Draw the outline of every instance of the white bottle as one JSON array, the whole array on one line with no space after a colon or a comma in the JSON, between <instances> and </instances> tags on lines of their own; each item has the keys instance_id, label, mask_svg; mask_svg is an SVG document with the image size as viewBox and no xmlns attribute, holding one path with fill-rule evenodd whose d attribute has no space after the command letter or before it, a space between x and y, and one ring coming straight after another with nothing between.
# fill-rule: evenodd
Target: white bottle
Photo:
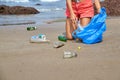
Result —
<instances>
[{"instance_id":1,"label":"white bottle","mask_svg":"<svg viewBox=\"0 0 120 80\"><path fill-rule=\"evenodd\" d=\"M79 20L77 23L78 28L79 26L80 31L84 30L85 29L81 26Z\"/></svg>"}]
</instances>

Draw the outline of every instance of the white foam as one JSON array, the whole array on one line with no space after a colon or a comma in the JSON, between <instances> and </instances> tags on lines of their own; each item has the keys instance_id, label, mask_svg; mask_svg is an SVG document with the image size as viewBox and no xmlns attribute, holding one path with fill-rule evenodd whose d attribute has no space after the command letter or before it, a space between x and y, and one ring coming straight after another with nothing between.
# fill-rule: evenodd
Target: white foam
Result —
<instances>
[{"instance_id":1,"label":"white foam","mask_svg":"<svg viewBox=\"0 0 120 80\"><path fill-rule=\"evenodd\" d=\"M29 0L0 0L0 1L5 2L29 2Z\"/></svg>"},{"instance_id":2,"label":"white foam","mask_svg":"<svg viewBox=\"0 0 120 80\"><path fill-rule=\"evenodd\" d=\"M38 9L38 11L43 12L53 11L57 11L64 10L63 8L51 8L53 9L45 8L41 8L43 9Z\"/></svg>"},{"instance_id":3,"label":"white foam","mask_svg":"<svg viewBox=\"0 0 120 80\"><path fill-rule=\"evenodd\" d=\"M55 2L60 0L39 0L42 2Z\"/></svg>"}]
</instances>

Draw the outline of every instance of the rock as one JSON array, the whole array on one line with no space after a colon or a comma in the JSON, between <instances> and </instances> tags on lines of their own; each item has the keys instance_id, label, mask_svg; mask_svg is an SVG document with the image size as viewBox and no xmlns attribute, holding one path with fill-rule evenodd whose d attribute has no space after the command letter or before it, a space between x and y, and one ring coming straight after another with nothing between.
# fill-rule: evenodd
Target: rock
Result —
<instances>
[{"instance_id":1,"label":"rock","mask_svg":"<svg viewBox=\"0 0 120 80\"><path fill-rule=\"evenodd\" d=\"M106 9L108 17L109 16L120 16L120 0L106 0L103 2L101 2L101 6L104 6Z\"/></svg>"},{"instance_id":2,"label":"rock","mask_svg":"<svg viewBox=\"0 0 120 80\"><path fill-rule=\"evenodd\" d=\"M14 14L18 15L23 14L36 14L40 12L38 11L34 8L30 7L16 6L11 7L9 6L4 5L0 5L0 14L6 15L7 14L13 15Z\"/></svg>"},{"instance_id":3,"label":"rock","mask_svg":"<svg viewBox=\"0 0 120 80\"><path fill-rule=\"evenodd\" d=\"M36 5L40 6L42 4L38 3Z\"/></svg>"}]
</instances>

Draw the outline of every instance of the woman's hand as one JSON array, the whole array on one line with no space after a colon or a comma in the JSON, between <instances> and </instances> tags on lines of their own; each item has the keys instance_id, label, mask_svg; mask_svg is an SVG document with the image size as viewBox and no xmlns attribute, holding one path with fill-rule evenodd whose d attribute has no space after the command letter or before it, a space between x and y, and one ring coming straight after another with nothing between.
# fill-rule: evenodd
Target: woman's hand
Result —
<instances>
[{"instance_id":1,"label":"woman's hand","mask_svg":"<svg viewBox=\"0 0 120 80\"><path fill-rule=\"evenodd\" d=\"M76 16L73 12L70 17L71 20L73 24L76 24L77 17Z\"/></svg>"},{"instance_id":2,"label":"woman's hand","mask_svg":"<svg viewBox=\"0 0 120 80\"><path fill-rule=\"evenodd\" d=\"M98 8L97 11L97 13L100 13L100 8Z\"/></svg>"}]
</instances>

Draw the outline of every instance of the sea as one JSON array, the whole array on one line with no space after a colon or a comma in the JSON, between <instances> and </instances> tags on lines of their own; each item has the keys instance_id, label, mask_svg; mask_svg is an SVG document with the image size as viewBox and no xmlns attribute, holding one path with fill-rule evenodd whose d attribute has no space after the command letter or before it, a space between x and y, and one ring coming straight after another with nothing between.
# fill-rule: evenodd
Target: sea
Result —
<instances>
[{"instance_id":1,"label":"sea","mask_svg":"<svg viewBox=\"0 0 120 80\"><path fill-rule=\"evenodd\" d=\"M32 23L36 24L40 25L38 24L43 24L48 21L52 20L61 19L65 18L65 3L66 5L65 1L67 0L0 0L0 5L15 6L22 6L29 7L33 7L39 11L41 13L36 14L24 15L0 15L0 25L9 25L20 24L24 23L22 24L28 23ZM36 5L39 4L41 5Z\"/></svg>"},{"instance_id":2,"label":"sea","mask_svg":"<svg viewBox=\"0 0 120 80\"><path fill-rule=\"evenodd\" d=\"M32 23L36 24L40 25L38 24L43 24L48 21L53 20L60 19L64 19L65 17L65 11L66 5L65 7L66 1L67 0L0 0L0 5L15 6L22 6L29 7L33 7L39 11L41 13L36 14L26 15L0 15L0 25L4 25L19 24ZM36 4L40 4L41 5L36 5ZM100 0L103 1L105 0Z\"/></svg>"}]
</instances>

